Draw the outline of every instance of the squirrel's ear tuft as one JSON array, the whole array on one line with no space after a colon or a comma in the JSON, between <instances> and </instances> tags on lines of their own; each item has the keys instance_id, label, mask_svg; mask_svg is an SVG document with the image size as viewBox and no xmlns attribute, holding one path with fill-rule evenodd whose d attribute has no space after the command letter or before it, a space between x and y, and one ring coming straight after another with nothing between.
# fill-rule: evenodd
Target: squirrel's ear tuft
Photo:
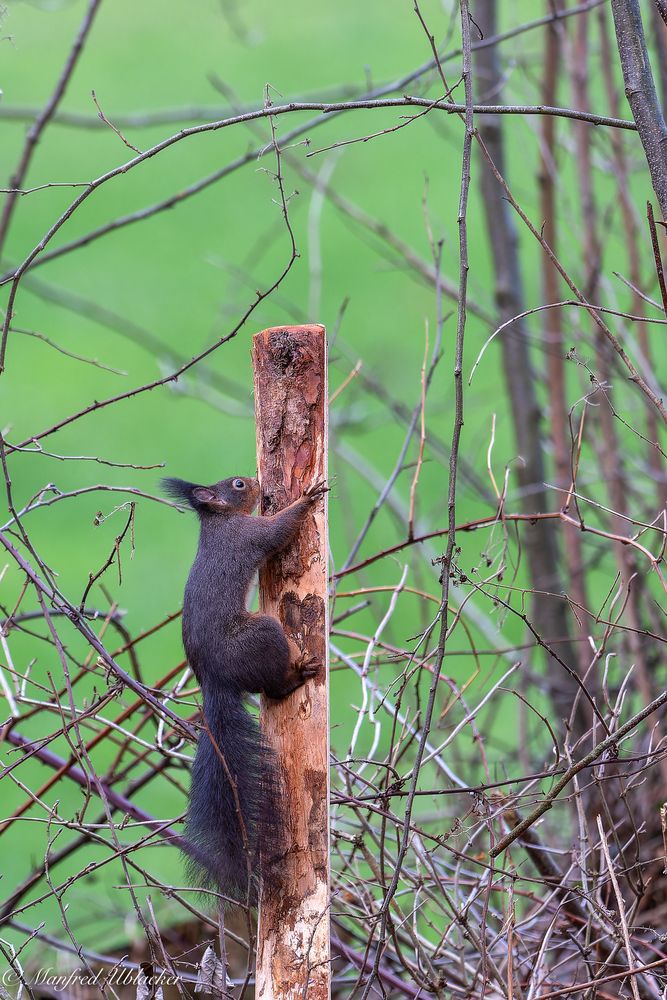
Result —
<instances>
[{"instance_id":1,"label":"squirrel's ear tuft","mask_svg":"<svg viewBox=\"0 0 667 1000\"><path fill-rule=\"evenodd\" d=\"M163 478L160 483L163 492L172 498L176 500L184 503L196 510L200 506L197 501L194 495L194 491L198 485L178 478Z\"/></svg>"}]
</instances>

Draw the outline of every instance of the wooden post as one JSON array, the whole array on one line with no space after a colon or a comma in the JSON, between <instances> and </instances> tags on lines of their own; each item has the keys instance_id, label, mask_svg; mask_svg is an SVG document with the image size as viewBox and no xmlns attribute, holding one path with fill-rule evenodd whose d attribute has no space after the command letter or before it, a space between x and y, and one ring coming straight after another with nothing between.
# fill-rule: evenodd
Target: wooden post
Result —
<instances>
[{"instance_id":1,"label":"wooden post","mask_svg":"<svg viewBox=\"0 0 667 1000\"><path fill-rule=\"evenodd\" d=\"M262 704L261 723L264 734L277 753L282 776L287 836L280 860L271 868L280 879L264 886L260 901L255 993L258 1000L326 1000L330 997L329 892L329 772L327 569L328 563L326 497L307 518L295 543L263 569L260 575L260 608L281 620L295 657L316 657L323 663L319 674L285 700ZM327 352L324 326L271 327L253 338L253 352L257 449L262 513L274 513L299 496L307 486L327 476Z\"/></svg>"}]
</instances>

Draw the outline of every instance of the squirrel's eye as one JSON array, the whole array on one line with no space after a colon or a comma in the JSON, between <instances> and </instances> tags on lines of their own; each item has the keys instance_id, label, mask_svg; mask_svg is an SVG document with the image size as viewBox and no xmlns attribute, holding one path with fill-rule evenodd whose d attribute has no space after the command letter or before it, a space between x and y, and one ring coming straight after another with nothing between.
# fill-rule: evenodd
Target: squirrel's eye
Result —
<instances>
[{"instance_id":1,"label":"squirrel's eye","mask_svg":"<svg viewBox=\"0 0 667 1000\"><path fill-rule=\"evenodd\" d=\"M245 488L245 482L241 479L236 479L233 483L233 487L238 490L246 489Z\"/></svg>"}]
</instances>

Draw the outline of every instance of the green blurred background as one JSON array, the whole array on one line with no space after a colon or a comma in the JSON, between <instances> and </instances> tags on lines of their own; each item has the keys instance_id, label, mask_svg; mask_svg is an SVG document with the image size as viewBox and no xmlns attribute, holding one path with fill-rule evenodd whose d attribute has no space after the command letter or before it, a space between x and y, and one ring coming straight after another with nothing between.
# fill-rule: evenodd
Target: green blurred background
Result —
<instances>
[{"instance_id":1,"label":"green blurred background","mask_svg":"<svg viewBox=\"0 0 667 1000\"><path fill-rule=\"evenodd\" d=\"M9 461L18 508L51 482L62 492L96 484L134 487L155 495L162 473L206 482L255 470L249 338L262 327L300 321L323 322L331 335L331 391L346 379L357 359L394 399L412 408L418 401L426 332L432 348L437 316L435 292L397 253L319 194L293 163L331 180L336 192L384 225L430 265L428 226L443 245L442 274L457 283L461 123L455 116L424 116L396 132L305 158L309 151L398 125L404 110L349 112L310 129L285 152L282 168L299 258L278 291L256 309L235 337L181 380L85 417L42 441L43 449L60 455L95 456L117 463L165 466L147 471L15 452ZM25 333L12 332L2 384L1 426L9 442L21 442L81 408L164 375L235 327L256 295L276 279L290 256L274 178L275 157L271 149L179 205L33 269L19 288L13 323L99 365L86 364ZM89 122L52 122L40 142L25 184L87 182L135 155L110 128L97 121L92 90L105 114L142 151L187 125L229 115L231 101L220 93L221 80L242 107L261 106L268 83L273 102L356 94L401 77L430 58L428 42L408 1L389 5L383 0L338 4L203 1L185 4L109 0L102 4L60 110ZM340 565L397 458L406 428L358 377L339 395L332 409L330 533L333 565ZM9 178L19 157L28 121L19 111L44 106L86 9L78 2L9 3L2 16L1 178ZM190 137L96 191L56 235L51 250L119 217L170 196L270 140L266 122ZM196 523L165 505L136 497L135 549L122 545L122 584L113 567L102 580L135 635L177 610L196 539ZM103 565L128 514L123 509L95 525L97 511L107 515L130 497L95 491L25 516L30 539L71 601L79 600L90 574ZM491 345L467 395L462 455L490 494L486 454L495 412L494 468L498 481L515 457L497 345ZM81 941L108 948L128 934L126 900L112 888L119 878L100 870L101 889L80 881L67 896ZM78 189L56 186L18 200L2 270L21 261L75 197ZM511 184L526 211L537 211L538 119L514 117L504 120ZM537 104L542 35L531 31L500 49L507 62L507 99ZM448 442L453 418L452 354L456 305L446 299L442 359L426 407L430 432ZM474 169L469 216L470 298L493 317L492 276ZM29 821L35 810L3 839L4 895L44 852L44 824ZM445 526L447 459L430 448L420 480L417 512L424 531ZM344 755L360 697L356 678L337 673L332 688L332 744ZM149 682L163 676L182 656L177 622L139 648L143 675ZM428 622L432 609L406 594L384 638L402 647ZM60 675L56 655L31 637L12 634L12 657L22 669L34 658L33 676ZM405 537L405 517L384 507L359 553L370 554ZM455 4L424 0L422 12L438 39L451 31L451 50L460 44ZM563 127L561 222L575 231L577 204L566 183L576 170L567 127ZM413 554L408 584L438 594L435 548ZM459 484L458 521L489 514L494 505L465 477ZM486 635L469 626L483 648L501 626L503 645L521 639L517 622L485 606ZM528 305L541 302L537 254L528 234L520 232ZM178 814L183 795L166 784L149 792L141 804L160 817ZM492 327L471 314L466 335L465 378ZM402 557L380 563L354 581L357 586L398 583ZM500 714L492 765L500 770L512 743L513 707ZM623 243L610 223L605 241L605 273L626 269ZM349 627L372 632L390 598L379 593ZM541 15L542 7L525 1L502 7L504 28ZM2 604L11 610L23 580L12 565L2 579ZM180 883L180 858L164 849L154 863L161 876ZM123 116L181 110L175 122L139 127ZM477 565L488 538L465 535L462 564ZM464 652L447 660L447 670L460 684L475 668ZM53 901L28 911L26 922L59 926ZM561 246L561 257L576 275L581 262L576 236ZM78 808L80 791L59 786L57 793L63 816ZM603 205L613 206L614 182L600 169L596 193ZM276 120L277 139L314 115L301 113ZM399 506L408 500L412 470L405 470L391 494ZM507 660L488 656L479 684L499 675ZM587 373L571 370L570 403L585 391ZM27 764L16 775L32 787L48 773ZM405 92L435 95L439 91L431 74ZM649 194L645 170L637 172L638 205ZM40 719L29 736L57 728L57 719ZM534 322L536 365L543 367L538 321ZM87 603L107 608L108 602L96 587ZM612 304L627 294L620 284L607 289ZM608 153L608 135L595 134L599 154ZM74 635L67 633L68 649L85 656ZM457 59L446 65L454 83L461 69ZM19 788L3 815L26 796ZM572 316L572 336L577 338L579 317Z\"/></svg>"}]
</instances>

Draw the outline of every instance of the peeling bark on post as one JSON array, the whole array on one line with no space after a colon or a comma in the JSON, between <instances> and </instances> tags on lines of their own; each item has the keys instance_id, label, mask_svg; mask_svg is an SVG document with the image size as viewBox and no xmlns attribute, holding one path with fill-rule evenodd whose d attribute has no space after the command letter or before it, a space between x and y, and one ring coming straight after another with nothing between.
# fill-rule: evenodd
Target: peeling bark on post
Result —
<instances>
[{"instance_id":1,"label":"peeling bark on post","mask_svg":"<svg viewBox=\"0 0 667 1000\"><path fill-rule=\"evenodd\" d=\"M261 891L256 976L256 998L263 1000L326 1000L330 995L329 909L329 775L327 571L328 558L326 496L307 517L296 541L260 572L260 608L281 620L296 659L315 657L323 664L317 676L282 702L262 701L261 724L265 736L278 754L285 811L285 841L268 869L269 879ZM322 325L269 328L254 336L253 347L257 447L262 513L275 513L299 496L307 486L327 475L327 402L326 335Z\"/></svg>"}]
</instances>

